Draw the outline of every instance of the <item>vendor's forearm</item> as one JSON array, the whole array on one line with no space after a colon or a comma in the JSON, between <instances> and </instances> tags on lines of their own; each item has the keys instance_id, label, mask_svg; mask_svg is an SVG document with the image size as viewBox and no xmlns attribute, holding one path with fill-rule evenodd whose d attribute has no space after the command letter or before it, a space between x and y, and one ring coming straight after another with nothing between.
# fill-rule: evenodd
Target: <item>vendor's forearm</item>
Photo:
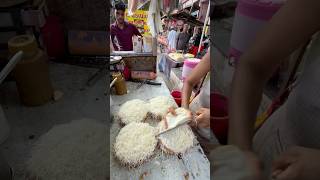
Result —
<instances>
[{"instance_id":1,"label":"vendor's forearm","mask_svg":"<svg viewBox=\"0 0 320 180\"><path fill-rule=\"evenodd\" d=\"M196 84L200 82L203 77L210 71L210 51L208 51L199 63L192 71L191 73L187 78L184 83L182 93L182 107L188 108L189 107L190 97L192 93L192 90Z\"/></svg>"},{"instance_id":2,"label":"vendor's forearm","mask_svg":"<svg viewBox=\"0 0 320 180\"><path fill-rule=\"evenodd\" d=\"M232 90L230 110L229 140L229 144L233 144L239 147L244 150L248 150L251 149L251 144L253 133L254 127L254 123L256 115L257 109L259 106L261 98L264 80L258 76L256 71L252 68L246 64L240 63L238 68L235 73L233 82L232 86Z\"/></svg>"},{"instance_id":3,"label":"vendor's forearm","mask_svg":"<svg viewBox=\"0 0 320 180\"><path fill-rule=\"evenodd\" d=\"M183 86L182 95L182 105L181 103L182 107L183 107L188 109L189 107L190 97L192 93L192 91L194 84L193 86L190 82L186 81L185 82Z\"/></svg>"},{"instance_id":4,"label":"vendor's forearm","mask_svg":"<svg viewBox=\"0 0 320 180\"><path fill-rule=\"evenodd\" d=\"M243 149L250 149L253 133L257 110L259 106L263 88L268 79L280 63L283 60L298 47L305 42L316 32L320 29L320 24L314 19L320 15L320 1L316 0L307 0L303 1L299 0L291 0L286 2L286 3L262 31L257 36L255 41L244 55L240 58L238 66L234 76L232 94L230 108L230 116L229 143L237 145Z\"/></svg>"}]
</instances>

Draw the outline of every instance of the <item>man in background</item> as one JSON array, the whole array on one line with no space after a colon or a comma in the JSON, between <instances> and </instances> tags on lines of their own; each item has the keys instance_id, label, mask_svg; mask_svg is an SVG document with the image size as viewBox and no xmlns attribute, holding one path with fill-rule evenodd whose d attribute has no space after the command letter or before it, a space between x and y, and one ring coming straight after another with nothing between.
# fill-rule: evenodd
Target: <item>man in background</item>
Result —
<instances>
[{"instance_id":1,"label":"man in background","mask_svg":"<svg viewBox=\"0 0 320 180\"><path fill-rule=\"evenodd\" d=\"M176 49L179 50L185 51L187 50L187 46L190 38L190 34L188 33L189 27L189 25L188 24L184 24L182 32L180 33L179 34L177 38L177 42Z\"/></svg>"},{"instance_id":2,"label":"man in background","mask_svg":"<svg viewBox=\"0 0 320 180\"><path fill-rule=\"evenodd\" d=\"M193 42L193 46L191 48L189 53L194 54L192 55L197 56L199 46L201 46L200 41L201 41L202 28L200 27L195 27L195 31L193 37L191 38ZM200 50L201 51L202 51L204 47L201 47ZM204 39L202 40L205 40L205 37L203 37Z\"/></svg>"},{"instance_id":3,"label":"man in background","mask_svg":"<svg viewBox=\"0 0 320 180\"><path fill-rule=\"evenodd\" d=\"M116 22L110 26L111 34L111 40L113 44L114 48L114 50L119 51L131 51L133 50L133 46L132 37L134 36L138 36L142 37L141 33L138 30L134 24L129 23L124 20L125 12L126 5L122 2L120 2L115 5L115 14Z\"/></svg>"},{"instance_id":4,"label":"man in background","mask_svg":"<svg viewBox=\"0 0 320 180\"><path fill-rule=\"evenodd\" d=\"M194 41L193 45L198 48L200 44L201 39L201 35L202 31L201 27L198 27L195 32L194 37Z\"/></svg>"}]
</instances>

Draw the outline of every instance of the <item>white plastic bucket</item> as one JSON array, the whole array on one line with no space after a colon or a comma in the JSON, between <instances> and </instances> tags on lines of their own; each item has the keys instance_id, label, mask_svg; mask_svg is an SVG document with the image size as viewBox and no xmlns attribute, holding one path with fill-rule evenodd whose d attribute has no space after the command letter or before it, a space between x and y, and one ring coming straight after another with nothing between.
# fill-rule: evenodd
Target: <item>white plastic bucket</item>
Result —
<instances>
[{"instance_id":1,"label":"white plastic bucket","mask_svg":"<svg viewBox=\"0 0 320 180\"><path fill-rule=\"evenodd\" d=\"M245 52L254 40L256 35L266 24L278 10L279 10L286 0L239 0L236 10L235 15L232 32L230 45L229 56L235 59L236 62L239 59L243 52Z\"/></svg>"},{"instance_id":2,"label":"white plastic bucket","mask_svg":"<svg viewBox=\"0 0 320 180\"><path fill-rule=\"evenodd\" d=\"M194 58L189 58L191 59L186 59L184 62L182 73L182 79L183 81L190 75L192 71L200 61L200 59Z\"/></svg>"},{"instance_id":3,"label":"white plastic bucket","mask_svg":"<svg viewBox=\"0 0 320 180\"><path fill-rule=\"evenodd\" d=\"M110 95L110 107L114 106L113 105L113 101Z\"/></svg>"}]
</instances>

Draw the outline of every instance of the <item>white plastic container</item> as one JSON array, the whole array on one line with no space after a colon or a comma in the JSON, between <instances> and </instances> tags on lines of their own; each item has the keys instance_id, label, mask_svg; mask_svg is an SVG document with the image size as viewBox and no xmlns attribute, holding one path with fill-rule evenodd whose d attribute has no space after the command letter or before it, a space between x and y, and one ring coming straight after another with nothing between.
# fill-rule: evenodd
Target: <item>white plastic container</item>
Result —
<instances>
[{"instance_id":1,"label":"white plastic container","mask_svg":"<svg viewBox=\"0 0 320 180\"><path fill-rule=\"evenodd\" d=\"M266 24L278 10L279 10L286 0L238 0L238 4L236 9L231 38L229 54L229 57L234 59L236 61L239 59L243 52L245 52L255 39L256 35Z\"/></svg>"},{"instance_id":2,"label":"white plastic container","mask_svg":"<svg viewBox=\"0 0 320 180\"><path fill-rule=\"evenodd\" d=\"M143 48L142 39L140 37L134 36L133 38L132 36L133 42L133 51L137 53L139 53L143 52Z\"/></svg>"},{"instance_id":3,"label":"white plastic container","mask_svg":"<svg viewBox=\"0 0 320 180\"><path fill-rule=\"evenodd\" d=\"M182 80L184 81L196 66L200 61L200 59L194 58L188 58L190 59L186 59L184 62L182 73Z\"/></svg>"},{"instance_id":4,"label":"white plastic container","mask_svg":"<svg viewBox=\"0 0 320 180\"><path fill-rule=\"evenodd\" d=\"M113 101L110 95L110 107L114 106L113 105Z\"/></svg>"}]
</instances>

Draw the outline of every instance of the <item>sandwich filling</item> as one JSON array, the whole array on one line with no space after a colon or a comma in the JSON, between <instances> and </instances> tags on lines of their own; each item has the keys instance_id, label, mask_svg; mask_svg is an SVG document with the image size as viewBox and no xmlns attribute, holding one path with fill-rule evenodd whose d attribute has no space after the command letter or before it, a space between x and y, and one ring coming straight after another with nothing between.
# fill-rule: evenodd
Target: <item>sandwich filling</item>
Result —
<instances>
[{"instance_id":1,"label":"sandwich filling","mask_svg":"<svg viewBox=\"0 0 320 180\"><path fill-rule=\"evenodd\" d=\"M175 102L172 98L165 96L159 96L154 98L149 101L149 111L153 114L157 116L162 116L162 117L166 116L167 113L169 108L172 107L177 107L177 106Z\"/></svg>"},{"instance_id":2,"label":"sandwich filling","mask_svg":"<svg viewBox=\"0 0 320 180\"><path fill-rule=\"evenodd\" d=\"M173 129L167 132L162 134L158 137L162 145L165 149L168 149L174 153L183 153L188 149L192 147L193 147L195 137L192 131L188 125L183 125L180 124L186 123L186 122L191 120L192 116L188 111L183 108L177 108L174 113L168 113L165 119L159 123L158 128L160 132L170 129L177 126L177 125L181 125L175 129Z\"/></svg>"},{"instance_id":3,"label":"sandwich filling","mask_svg":"<svg viewBox=\"0 0 320 180\"><path fill-rule=\"evenodd\" d=\"M120 118L122 123L127 124L134 122L142 122L146 117L149 110L148 111L148 106L146 102L143 101L138 99L136 99L128 101L121 106L119 110L118 115Z\"/></svg>"},{"instance_id":4,"label":"sandwich filling","mask_svg":"<svg viewBox=\"0 0 320 180\"><path fill-rule=\"evenodd\" d=\"M155 128L146 123L138 123L134 122L127 125L121 129L117 137L114 146L115 154L118 159L122 162L126 164L132 165L136 165L142 162L152 156L157 144L157 140L155 136L156 132Z\"/></svg>"}]
</instances>

